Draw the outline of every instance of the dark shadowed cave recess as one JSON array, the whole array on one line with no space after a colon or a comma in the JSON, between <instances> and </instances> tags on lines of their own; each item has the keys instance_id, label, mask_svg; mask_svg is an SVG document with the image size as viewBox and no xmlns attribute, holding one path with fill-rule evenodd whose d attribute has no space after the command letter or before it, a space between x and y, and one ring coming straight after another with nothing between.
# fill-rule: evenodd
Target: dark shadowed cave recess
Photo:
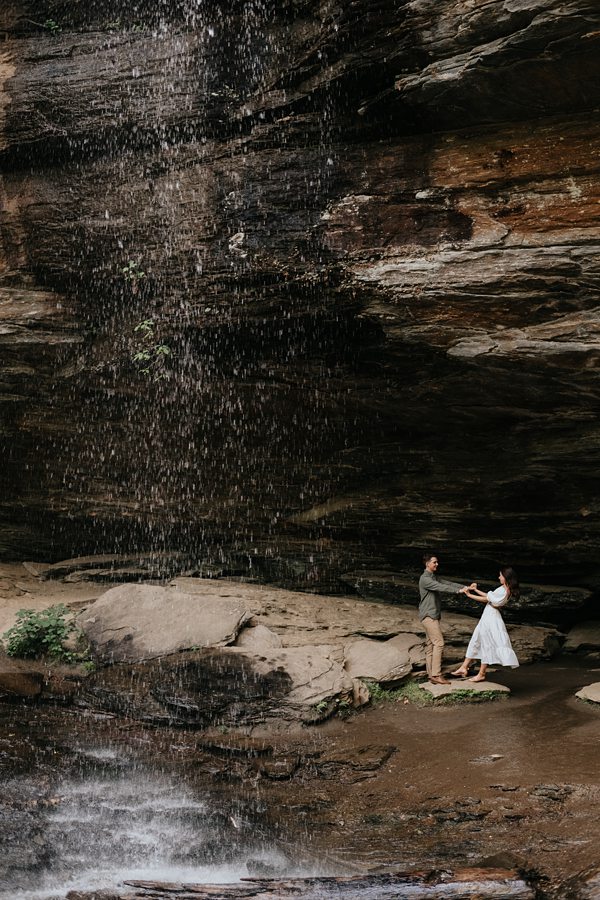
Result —
<instances>
[{"instance_id":1,"label":"dark shadowed cave recess","mask_svg":"<svg viewBox=\"0 0 600 900\"><path fill-rule=\"evenodd\" d=\"M251 3L96 3L10 0L0 15L0 364L1 448L0 551L5 558L53 560L85 553L184 550L191 567L209 563L223 572L326 593L356 590L357 577L414 578L424 546L438 550L446 573L494 580L498 563L512 560L526 583L595 589L600 559L599 186L600 10L591 2L491 2L479 7L459 0ZM152 319L155 341L171 351L147 376L132 359L142 346L137 324Z\"/></svg>"}]
</instances>

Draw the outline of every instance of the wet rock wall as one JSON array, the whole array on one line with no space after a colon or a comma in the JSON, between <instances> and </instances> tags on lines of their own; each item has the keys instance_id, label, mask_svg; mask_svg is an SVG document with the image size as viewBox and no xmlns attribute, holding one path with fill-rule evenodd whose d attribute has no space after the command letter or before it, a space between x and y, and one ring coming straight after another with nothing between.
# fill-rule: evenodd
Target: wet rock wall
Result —
<instances>
[{"instance_id":1,"label":"wet rock wall","mask_svg":"<svg viewBox=\"0 0 600 900\"><path fill-rule=\"evenodd\" d=\"M418 567L421 547L434 545L450 569L493 578L498 560L512 559L527 580L595 587L599 538L598 517L598 127L600 14L595 3L528 0L520 3L422 2L241 4L136 4L125 14L112 3L11 2L1 17L0 74L0 314L3 471L0 528L4 556L67 557L81 552L184 547L228 574L242 574L318 590L348 590L347 572L401 573ZM149 366L135 360L139 352L150 352ZM138 328L151 320L150 339Z\"/></svg>"}]
</instances>

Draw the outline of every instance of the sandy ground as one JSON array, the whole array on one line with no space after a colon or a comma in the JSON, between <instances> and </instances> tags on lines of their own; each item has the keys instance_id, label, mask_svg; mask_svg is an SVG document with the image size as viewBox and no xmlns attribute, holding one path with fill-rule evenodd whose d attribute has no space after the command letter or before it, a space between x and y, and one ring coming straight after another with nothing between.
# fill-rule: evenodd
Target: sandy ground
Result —
<instances>
[{"instance_id":1,"label":"sandy ground","mask_svg":"<svg viewBox=\"0 0 600 900\"><path fill-rule=\"evenodd\" d=\"M512 671L500 670L495 678L511 687L512 696L499 701L438 708L418 708L410 704L389 702L368 709L344 722L333 720L312 733L315 746L326 747L326 756L348 760L347 767L320 766L326 777L310 781L327 813L309 839L352 860L361 860L376 866L420 867L427 863L437 865L460 865L495 858L538 872L549 885L600 860L598 806L600 798L600 707L577 700L573 694L585 684L600 680L600 669L575 658L563 657L549 663L539 663ZM375 747L394 748L388 760L372 771L356 769L356 761Z\"/></svg>"},{"instance_id":2,"label":"sandy ground","mask_svg":"<svg viewBox=\"0 0 600 900\"><path fill-rule=\"evenodd\" d=\"M62 603L75 609L85 605L107 590L108 585L100 585L87 582L75 583L66 583L50 580L44 581L32 574L20 563L1 563L0 568L0 637L15 623L17 612L21 609L41 610L53 605Z\"/></svg>"}]
</instances>

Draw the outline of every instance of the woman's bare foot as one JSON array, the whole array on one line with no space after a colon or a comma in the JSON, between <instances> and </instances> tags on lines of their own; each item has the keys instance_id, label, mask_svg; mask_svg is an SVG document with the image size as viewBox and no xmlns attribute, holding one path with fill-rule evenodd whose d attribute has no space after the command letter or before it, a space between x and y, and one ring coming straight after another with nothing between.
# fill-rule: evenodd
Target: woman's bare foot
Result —
<instances>
[{"instance_id":1,"label":"woman's bare foot","mask_svg":"<svg viewBox=\"0 0 600 900\"><path fill-rule=\"evenodd\" d=\"M460 677L466 677L468 674L468 670L461 667L461 668L451 672L450 674L451 676Z\"/></svg>"},{"instance_id":2,"label":"woman's bare foot","mask_svg":"<svg viewBox=\"0 0 600 900\"><path fill-rule=\"evenodd\" d=\"M477 675L469 679L470 682L482 682L486 680L486 678L485 674L478 673Z\"/></svg>"}]
</instances>

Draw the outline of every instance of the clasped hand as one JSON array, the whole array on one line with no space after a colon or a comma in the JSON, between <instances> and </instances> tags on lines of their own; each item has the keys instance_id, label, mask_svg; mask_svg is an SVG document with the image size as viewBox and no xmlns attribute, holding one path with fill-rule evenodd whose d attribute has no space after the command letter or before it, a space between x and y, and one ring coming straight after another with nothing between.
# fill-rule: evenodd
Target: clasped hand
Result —
<instances>
[{"instance_id":1,"label":"clasped hand","mask_svg":"<svg viewBox=\"0 0 600 900\"><path fill-rule=\"evenodd\" d=\"M478 583L474 582L470 584L470 585L462 587L459 592L460 593L468 593L468 591L476 590L477 588L477 584Z\"/></svg>"}]
</instances>

